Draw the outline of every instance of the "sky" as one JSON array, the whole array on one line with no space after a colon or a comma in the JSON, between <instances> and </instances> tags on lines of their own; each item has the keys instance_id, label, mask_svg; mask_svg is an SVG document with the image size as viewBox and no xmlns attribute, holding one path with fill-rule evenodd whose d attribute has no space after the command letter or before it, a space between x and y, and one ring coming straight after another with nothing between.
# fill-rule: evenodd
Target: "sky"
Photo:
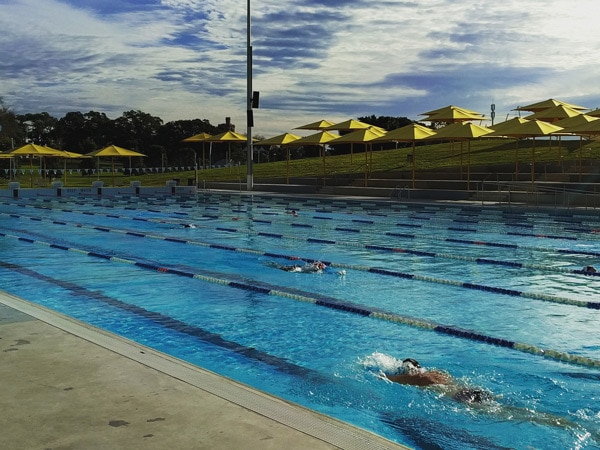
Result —
<instances>
[{"instance_id":1,"label":"sky","mask_svg":"<svg viewBox=\"0 0 600 450\"><path fill-rule=\"evenodd\" d=\"M253 136L271 137L286 132L307 135L293 128L322 119L339 122L369 115L418 118L421 113L448 105L458 105L490 116L491 103L495 104L496 123L515 116L514 108L553 97L592 109L600 107L600 29L597 25L599 0L379 0L251 0L252 90L260 91L260 107L254 111ZM139 110L167 121L207 118L214 126L230 117L238 132L246 133L247 87L247 0L0 0L0 98L17 114L47 112L58 118L72 111L98 111L114 119L131 110Z\"/></svg>"}]
</instances>

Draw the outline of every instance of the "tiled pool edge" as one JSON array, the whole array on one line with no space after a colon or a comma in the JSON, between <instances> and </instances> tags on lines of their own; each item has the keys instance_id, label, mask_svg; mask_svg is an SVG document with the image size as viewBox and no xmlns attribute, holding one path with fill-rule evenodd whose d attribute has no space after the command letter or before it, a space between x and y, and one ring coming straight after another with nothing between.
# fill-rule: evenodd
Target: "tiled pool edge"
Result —
<instances>
[{"instance_id":1,"label":"tiled pool edge","mask_svg":"<svg viewBox=\"0 0 600 450\"><path fill-rule=\"evenodd\" d=\"M360 449L402 449L406 448L377 435L267 394L146 347L83 323L0 290L0 303L80 338L158 371L286 426L340 448L349 450Z\"/></svg>"}]
</instances>

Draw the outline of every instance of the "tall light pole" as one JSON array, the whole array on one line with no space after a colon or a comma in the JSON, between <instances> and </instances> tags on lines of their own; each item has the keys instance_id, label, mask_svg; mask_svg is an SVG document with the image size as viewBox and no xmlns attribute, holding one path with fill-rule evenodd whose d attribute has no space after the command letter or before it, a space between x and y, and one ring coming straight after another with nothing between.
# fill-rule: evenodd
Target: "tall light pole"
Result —
<instances>
[{"instance_id":1,"label":"tall light pole","mask_svg":"<svg viewBox=\"0 0 600 450\"><path fill-rule=\"evenodd\" d=\"M251 4L250 0L247 0L247 190L249 191L253 190L253 151L252 128L254 124L253 121L253 101L252 78L252 57L251 34Z\"/></svg>"}]
</instances>

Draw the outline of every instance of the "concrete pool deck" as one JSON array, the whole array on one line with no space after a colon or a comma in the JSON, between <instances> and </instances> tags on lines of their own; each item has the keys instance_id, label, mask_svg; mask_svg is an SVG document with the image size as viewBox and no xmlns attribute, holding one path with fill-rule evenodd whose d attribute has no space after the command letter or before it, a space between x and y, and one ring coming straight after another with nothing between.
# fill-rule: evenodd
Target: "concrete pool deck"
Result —
<instances>
[{"instance_id":1,"label":"concrete pool deck","mask_svg":"<svg viewBox=\"0 0 600 450\"><path fill-rule=\"evenodd\" d=\"M0 290L0 396L3 406L0 411L0 447L14 450L27 449L205 449L316 449L406 449L379 436L269 395L130 341L103 331L4 292Z\"/></svg>"}]
</instances>

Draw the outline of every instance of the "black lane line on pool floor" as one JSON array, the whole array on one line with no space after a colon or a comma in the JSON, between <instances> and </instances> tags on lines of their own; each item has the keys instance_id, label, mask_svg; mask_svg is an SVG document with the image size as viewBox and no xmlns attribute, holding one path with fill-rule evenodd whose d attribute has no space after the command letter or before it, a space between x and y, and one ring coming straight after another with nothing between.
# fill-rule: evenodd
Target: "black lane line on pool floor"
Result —
<instances>
[{"instance_id":1,"label":"black lane line on pool floor","mask_svg":"<svg viewBox=\"0 0 600 450\"><path fill-rule=\"evenodd\" d=\"M554 251L565 254L600 257L600 252L543 247L525 246L512 243L503 243L455 238L437 237L433 234L415 234L387 231L382 234L391 237L411 240L419 239L437 242L444 242L462 244L472 246L486 246L498 248L514 249L545 252ZM177 225L181 225L181 221L176 221L157 218L143 218L124 215L110 214L91 211L79 211L67 209L59 209L60 211L91 216L98 216L110 218ZM450 259L478 259L452 255L447 253L437 253L425 252L373 244L375 249L379 247L384 251L413 252L417 255L428 256ZM568 271L571 269L549 268L547 266L507 261L497 261L486 258L481 258L481 263L531 268L539 270ZM338 231L370 235L374 232L357 228L341 227L323 227L329 231ZM321 229L321 227L307 224L293 222L281 224L294 228ZM199 218L215 220L236 219L231 217L226 217L210 214L201 214ZM321 243L359 247L362 245L331 240L322 240ZM274 233L269 235L285 239L302 240L306 239ZM34 205L19 204L19 206L51 211L51 208ZM272 225L272 221L252 218L252 222L268 225ZM397 227L421 228L421 225L397 223ZM220 231L241 232L235 228L225 227L216 227ZM375 224L372 220L353 219L353 222L368 224ZM559 239L552 236L537 234L530 237ZM164 215L164 211L143 209L142 212L153 212ZM196 228L215 229L216 228L195 224ZM573 273L592 275L581 270L572 270ZM241 233L261 235L261 232L251 232L246 230ZM475 230L463 229L456 229L452 231L470 232ZM189 217L189 213L178 213L173 214ZM564 237L564 239L577 241L575 237ZM125 208L136 211L140 208ZM276 216L280 213L271 213Z\"/></svg>"},{"instance_id":2,"label":"black lane line on pool floor","mask_svg":"<svg viewBox=\"0 0 600 450\"><path fill-rule=\"evenodd\" d=\"M430 234L426 235L413 235L402 233L387 232L386 235L407 238L416 238L440 241L464 243L466 244L487 245L499 247L530 249L544 251L548 251L548 248L541 248L518 246L513 247L511 244L500 244L477 241L460 240L456 241L452 239L436 238ZM461 227L443 227L432 225L427 228L423 228L422 222L432 223L437 221L428 216L420 216L418 212L408 217L414 221L421 221L421 224L409 223L404 223L388 224L399 227L417 228L426 231L430 228L447 230L455 232L476 233L478 230ZM579 231L590 233L599 232L600 230L591 228L582 230L576 230L572 228L564 231L570 232L568 235L555 235L540 233L505 232L509 235L549 239L568 240L575 241L579 238L572 236L572 232ZM227 217L211 214L202 214L201 217L218 220L238 219L235 217ZM293 227L316 228L321 227L308 224L294 222L285 224ZM352 222L363 224L375 224L377 221L370 219L351 219ZM16 204L23 207L29 207L48 210L51 209L46 206L25 204L21 202ZM66 210L64 211L90 215L103 215L92 211L80 211ZM276 212L263 212L259 214L274 216L284 216L284 213ZM345 231L352 231L361 232L365 234L372 234L369 230L348 229ZM256 219L250 219L256 222L263 223L270 223L272 221ZM134 211L140 210L140 208L135 207L126 207L123 209ZM182 216L189 216L188 212L172 212ZM332 219L329 217L317 216L313 216L314 219ZM213 208L205 207L205 209L213 209L218 210L222 208L220 205ZM130 216L122 216L118 218L132 219ZM162 214L165 212L158 210L151 211ZM377 214L375 215L387 217L387 214ZM109 207L100 203L99 207ZM145 219L132 218L135 220L149 220ZM249 211L240 211L247 214ZM600 256L597 253L591 256ZM84 205L87 203L75 203ZM257 209L262 208L258 204ZM8 205L12 203L3 202ZM146 208L142 211L149 211ZM264 208L272 209L266 206Z\"/></svg>"},{"instance_id":3,"label":"black lane line on pool floor","mask_svg":"<svg viewBox=\"0 0 600 450\"><path fill-rule=\"evenodd\" d=\"M101 253L88 251L11 235L0 233L0 236L15 238L19 241L34 244L38 244L57 249L74 252L114 262L131 264L146 269L162 273L194 278L235 288L302 301L341 311L398 323L429 330L444 334L463 338L544 357L558 361L590 367L600 368L600 360L550 349L543 349L533 345L490 336L453 326L443 325L423 319L419 319L385 311L380 309L367 307L316 294L300 295L298 290L286 291L271 288L265 283L258 283L240 282L223 279L219 279L177 268L171 268L147 262L129 260Z\"/></svg>"},{"instance_id":4,"label":"black lane line on pool floor","mask_svg":"<svg viewBox=\"0 0 600 450\"><path fill-rule=\"evenodd\" d=\"M141 307L105 295L98 291L93 291L74 283L54 278L40 273L20 265L0 260L0 267L58 286L75 294L99 301L113 307L151 321L164 328L194 337L215 346L220 347L241 355L249 359L264 363L288 374L302 377L321 378L326 379L322 375L315 371L292 363L287 360L253 348L225 339L220 335L160 313L151 311Z\"/></svg>"},{"instance_id":5,"label":"black lane line on pool floor","mask_svg":"<svg viewBox=\"0 0 600 450\"><path fill-rule=\"evenodd\" d=\"M478 290L516 297L521 297L553 303L593 309L600 309L600 302L578 300L547 294L539 294L510 289L467 282L443 279L430 276L414 274L379 268L338 263L329 261L322 261L328 266L369 272L385 276L389 276L465 288L465 289ZM138 237L143 237L177 243L204 246L204 247L296 261L317 262L313 259L297 257L228 246L221 244L215 244L161 236L153 234L92 225L85 225L86 228L104 232L113 232ZM570 273L588 276L600 276L600 272L593 273L580 270L557 268L519 263L510 263L482 258L456 257L454 259L484 264L505 265L516 269L525 268L563 273ZM28 216L22 216L15 214L8 214L14 218L23 218L38 221L47 221L58 225L84 227L83 225ZM406 253L401 249L375 245L361 245L364 249L387 252ZM288 239L303 240L310 243L317 243L338 245L338 242L321 239L288 237ZM284 235L274 233L256 232L258 236L281 239L285 239ZM427 257L436 257L440 254L420 251L405 251L409 253ZM218 230L236 233L237 229L217 227ZM28 232L32 234L47 239L47 236L38 233ZM442 258L450 256L441 255Z\"/></svg>"}]
</instances>

